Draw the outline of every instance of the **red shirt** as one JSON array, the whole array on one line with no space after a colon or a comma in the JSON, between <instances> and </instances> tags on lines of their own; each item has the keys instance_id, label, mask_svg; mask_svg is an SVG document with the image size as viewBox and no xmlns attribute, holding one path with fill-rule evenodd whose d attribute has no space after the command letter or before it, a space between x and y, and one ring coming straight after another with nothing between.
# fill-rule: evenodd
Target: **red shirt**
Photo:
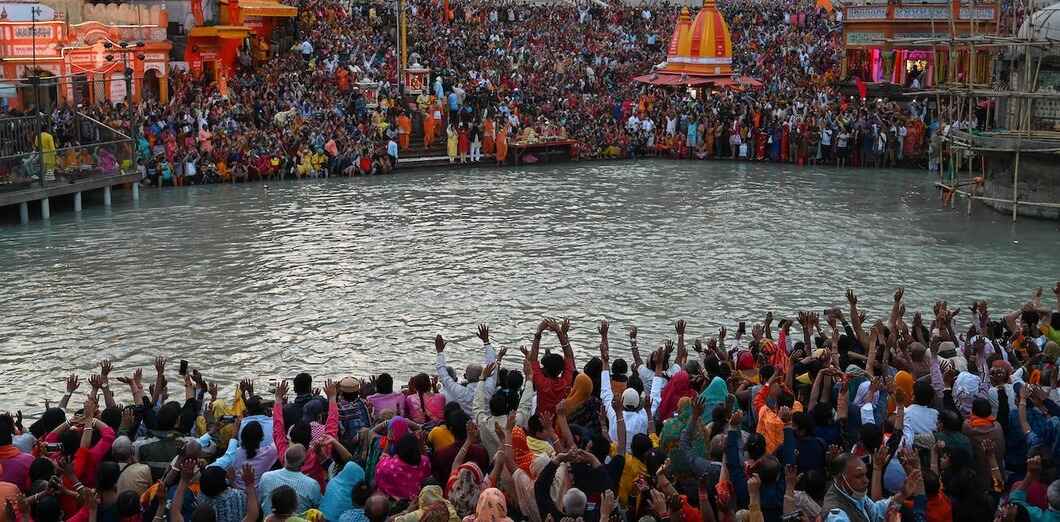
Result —
<instances>
[{"instance_id":1,"label":"red shirt","mask_svg":"<svg viewBox=\"0 0 1060 522\"><path fill-rule=\"evenodd\" d=\"M573 359L565 357L563 373L557 378L551 378L545 375L538 360L532 363L533 381L538 393L536 413L546 412L554 415L556 405L567 396L571 388L575 369Z\"/></svg>"}]
</instances>

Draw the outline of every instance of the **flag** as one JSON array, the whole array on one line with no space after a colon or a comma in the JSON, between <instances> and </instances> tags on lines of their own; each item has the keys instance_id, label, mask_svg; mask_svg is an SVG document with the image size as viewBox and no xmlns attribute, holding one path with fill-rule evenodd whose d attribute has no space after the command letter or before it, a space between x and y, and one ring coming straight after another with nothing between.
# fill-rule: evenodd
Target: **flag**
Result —
<instances>
[{"instance_id":1,"label":"flag","mask_svg":"<svg viewBox=\"0 0 1060 522\"><path fill-rule=\"evenodd\" d=\"M865 100L867 96L867 90L866 85L861 79L861 77L854 77L856 87L858 91L859 95L862 100Z\"/></svg>"}]
</instances>

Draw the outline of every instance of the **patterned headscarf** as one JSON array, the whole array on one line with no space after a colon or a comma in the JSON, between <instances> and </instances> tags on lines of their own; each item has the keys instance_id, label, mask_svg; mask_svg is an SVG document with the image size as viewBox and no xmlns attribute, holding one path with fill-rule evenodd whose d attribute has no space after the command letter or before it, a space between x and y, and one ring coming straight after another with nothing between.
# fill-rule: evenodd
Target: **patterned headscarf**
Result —
<instances>
[{"instance_id":1,"label":"patterned headscarf","mask_svg":"<svg viewBox=\"0 0 1060 522\"><path fill-rule=\"evenodd\" d=\"M528 445L525 431L519 426L514 426L512 433L512 445L514 452L515 462L518 468L522 469L527 472L531 472L531 468L534 456Z\"/></svg>"},{"instance_id":2,"label":"patterned headscarf","mask_svg":"<svg viewBox=\"0 0 1060 522\"><path fill-rule=\"evenodd\" d=\"M453 504L459 516L464 517L472 514L477 504L483 485L483 474L478 465L473 462L465 462L452 472L448 480L446 487L448 498Z\"/></svg>"},{"instance_id":3,"label":"patterned headscarf","mask_svg":"<svg viewBox=\"0 0 1060 522\"><path fill-rule=\"evenodd\" d=\"M476 510L475 518L475 522L513 522L507 515L507 509L506 500L503 493L498 488L490 488L483 491L480 496Z\"/></svg>"}]
</instances>

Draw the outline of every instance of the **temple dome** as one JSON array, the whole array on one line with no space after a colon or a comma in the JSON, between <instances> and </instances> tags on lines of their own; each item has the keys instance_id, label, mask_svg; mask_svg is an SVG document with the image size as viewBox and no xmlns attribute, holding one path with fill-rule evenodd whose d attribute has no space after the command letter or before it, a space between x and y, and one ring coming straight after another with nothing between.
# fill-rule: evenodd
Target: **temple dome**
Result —
<instances>
[{"instance_id":1,"label":"temple dome","mask_svg":"<svg viewBox=\"0 0 1060 522\"><path fill-rule=\"evenodd\" d=\"M681 10L668 50L666 64L659 70L662 72L695 76L731 76L732 40L728 26L713 0L704 0L703 5L693 21L687 7Z\"/></svg>"}]
</instances>

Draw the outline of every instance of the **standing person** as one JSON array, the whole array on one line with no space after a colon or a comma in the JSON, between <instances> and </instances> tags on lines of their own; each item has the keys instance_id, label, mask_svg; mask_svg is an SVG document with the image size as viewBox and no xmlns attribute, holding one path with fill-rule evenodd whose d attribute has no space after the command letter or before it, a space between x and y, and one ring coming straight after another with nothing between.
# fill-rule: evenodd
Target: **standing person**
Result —
<instances>
[{"instance_id":1,"label":"standing person","mask_svg":"<svg viewBox=\"0 0 1060 522\"><path fill-rule=\"evenodd\" d=\"M506 124L502 124L497 133L496 142L496 157L497 167L505 164L508 152L508 136L510 127Z\"/></svg>"},{"instance_id":2,"label":"standing person","mask_svg":"<svg viewBox=\"0 0 1060 522\"><path fill-rule=\"evenodd\" d=\"M455 162L458 151L458 145L457 134L453 127L451 121L447 128L447 153L451 164Z\"/></svg>"},{"instance_id":3,"label":"standing person","mask_svg":"<svg viewBox=\"0 0 1060 522\"><path fill-rule=\"evenodd\" d=\"M387 157L389 164L389 170L397 169L396 168L398 160L398 153L399 149L398 145L392 137L388 141L386 149Z\"/></svg>"},{"instance_id":4,"label":"standing person","mask_svg":"<svg viewBox=\"0 0 1060 522\"><path fill-rule=\"evenodd\" d=\"M423 118L423 123L424 135L423 139L424 149L429 149L434 139L436 121L433 116L434 109L433 105L425 111Z\"/></svg>"},{"instance_id":5,"label":"standing person","mask_svg":"<svg viewBox=\"0 0 1060 522\"><path fill-rule=\"evenodd\" d=\"M493 118L488 117L483 121L482 136L482 152L486 154L492 154L495 152L496 126Z\"/></svg>"},{"instance_id":6,"label":"standing person","mask_svg":"<svg viewBox=\"0 0 1060 522\"><path fill-rule=\"evenodd\" d=\"M461 123L458 133L458 150L460 158L460 163L467 163L470 150L470 141L468 128L465 123Z\"/></svg>"},{"instance_id":7,"label":"standing person","mask_svg":"<svg viewBox=\"0 0 1060 522\"><path fill-rule=\"evenodd\" d=\"M397 118L397 122L399 139L399 150L404 151L408 150L412 131L412 123L410 118L406 112L402 112Z\"/></svg>"},{"instance_id":8,"label":"standing person","mask_svg":"<svg viewBox=\"0 0 1060 522\"><path fill-rule=\"evenodd\" d=\"M482 146L482 133L480 125L478 122L472 122L469 133L470 137L470 150L471 162L477 162L481 160Z\"/></svg>"}]
</instances>

